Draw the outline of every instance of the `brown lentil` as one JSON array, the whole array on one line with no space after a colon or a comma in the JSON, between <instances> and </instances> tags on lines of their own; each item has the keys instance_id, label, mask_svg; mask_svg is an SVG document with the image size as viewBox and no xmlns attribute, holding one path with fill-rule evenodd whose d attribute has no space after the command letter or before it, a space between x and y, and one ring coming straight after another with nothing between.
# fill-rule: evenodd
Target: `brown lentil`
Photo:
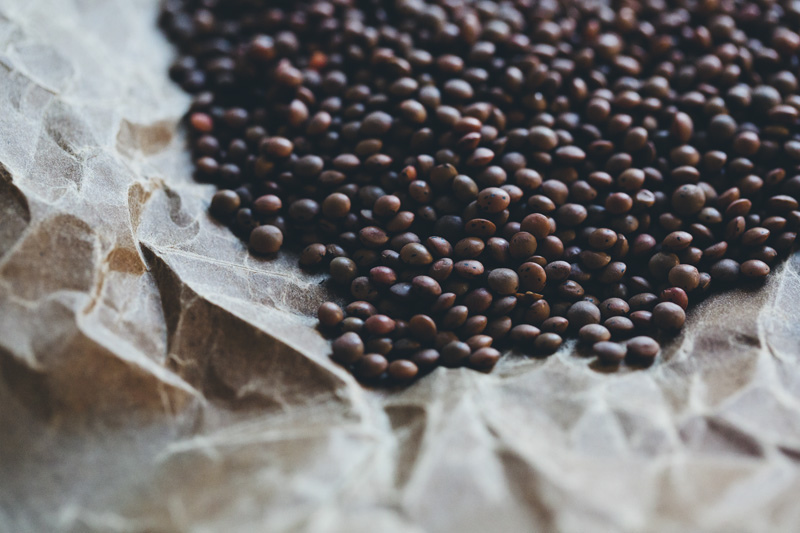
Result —
<instances>
[{"instance_id":1,"label":"brown lentil","mask_svg":"<svg viewBox=\"0 0 800 533\"><path fill-rule=\"evenodd\" d=\"M768 275L770 271L769 266L763 261L756 259L752 259L742 263L740 268L741 274L747 278L754 279L762 279Z\"/></svg>"},{"instance_id":2,"label":"brown lentil","mask_svg":"<svg viewBox=\"0 0 800 533\"><path fill-rule=\"evenodd\" d=\"M350 331L345 333L335 340L332 344L333 355L335 359L343 364L352 364L362 357L364 350L364 344L359 335L354 332Z\"/></svg>"},{"instance_id":3,"label":"brown lentil","mask_svg":"<svg viewBox=\"0 0 800 533\"><path fill-rule=\"evenodd\" d=\"M660 350L660 346L653 338L646 336L637 336L627 341L626 345L627 349L627 355L637 361L648 363L654 361Z\"/></svg>"},{"instance_id":4,"label":"brown lentil","mask_svg":"<svg viewBox=\"0 0 800 533\"><path fill-rule=\"evenodd\" d=\"M263 254L267 254L276 253L281 247L283 243L283 235L280 229L272 225L263 225L256 228L250 233L249 244L251 250L256 253Z\"/></svg>"},{"instance_id":5,"label":"brown lentil","mask_svg":"<svg viewBox=\"0 0 800 533\"><path fill-rule=\"evenodd\" d=\"M654 307L652 311L652 320L654 325L660 329L671 330L678 330L683 326L686 316L682 307L672 302L661 302Z\"/></svg>"},{"instance_id":6,"label":"brown lentil","mask_svg":"<svg viewBox=\"0 0 800 533\"><path fill-rule=\"evenodd\" d=\"M598 358L601 363L608 365L617 365L625 359L628 349L625 345L618 343L605 340L594 343L592 347L592 351Z\"/></svg>"},{"instance_id":7,"label":"brown lentil","mask_svg":"<svg viewBox=\"0 0 800 533\"><path fill-rule=\"evenodd\" d=\"M535 352L545 355L549 355L555 353L559 348L563 342L563 340L561 336L555 333L543 333L536 337L533 343L533 348Z\"/></svg>"},{"instance_id":8,"label":"brown lentil","mask_svg":"<svg viewBox=\"0 0 800 533\"><path fill-rule=\"evenodd\" d=\"M598 324L587 324L580 328L578 333L578 337L580 341L586 344L592 345L599 342L611 340L611 333L605 326Z\"/></svg>"},{"instance_id":9,"label":"brown lentil","mask_svg":"<svg viewBox=\"0 0 800 533\"><path fill-rule=\"evenodd\" d=\"M368 353L357 361L354 368L355 375L360 378L366 380L374 379L379 377L387 370L389 363L384 355L376 353Z\"/></svg>"},{"instance_id":10,"label":"brown lentil","mask_svg":"<svg viewBox=\"0 0 800 533\"><path fill-rule=\"evenodd\" d=\"M795 246L798 227L800 140L795 128L800 112L800 87L793 73L800 44L791 10L780 6L715 2L646 6L638 2L613 10L583 0L531 10L520 4L431 0L423 9L344 2L240 3L173 1L164 3L160 22L181 54L168 74L195 98L186 120L198 178L218 186L208 210L248 242L253 253L274 254L284 243L299 250L303 268L327 266L332 280L352 298L344 311L333 303L319 307L320 324L334 334L364 336L358 356L342 356L342 336L334 342L334 354L362 380L405 382L438 365L491 369L501 355L490 343L506 338L526 349L549 354L561 345L560 332L587 337L603 328L616 338L639 334L627 343L627 357L652 362L660 346L645 334L653 327L674 332L685 320L685 309L709 291L746 279L761 279ZM598 333L592 346L600 361L617 362L626 356L626 346L605 342Z\"/></svg>"}]
</instances>

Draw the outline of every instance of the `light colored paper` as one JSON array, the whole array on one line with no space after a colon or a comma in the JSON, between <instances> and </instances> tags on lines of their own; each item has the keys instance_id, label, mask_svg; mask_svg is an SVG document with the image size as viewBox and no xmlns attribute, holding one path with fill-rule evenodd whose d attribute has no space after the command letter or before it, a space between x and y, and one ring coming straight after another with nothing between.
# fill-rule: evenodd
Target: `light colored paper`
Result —
<instances>
[{"instance_id":1,"label":"light colored paper","mask_svg":"<svg viewBox=\"0 0 800 533\"><path fill-rule=\"evenodd\" d=\"M213 188L194 183L178 120L190 101L165 75L173 53L155 25L155 0L0 0L0 465L0 532L425 532L548 531L770 532L800 530L800 326L800 256L776 272L762 290L716 295L692 311L684 333L650 369L604 374L568 346L546 360L506 355L492 374L441 369L404 390L366 390L328 359L328 343L314 331L314 309L329 296L322 277L302 274L291 256L268 261L250 257L241 242L205 214Z\"/></svg>"}]
</instances>

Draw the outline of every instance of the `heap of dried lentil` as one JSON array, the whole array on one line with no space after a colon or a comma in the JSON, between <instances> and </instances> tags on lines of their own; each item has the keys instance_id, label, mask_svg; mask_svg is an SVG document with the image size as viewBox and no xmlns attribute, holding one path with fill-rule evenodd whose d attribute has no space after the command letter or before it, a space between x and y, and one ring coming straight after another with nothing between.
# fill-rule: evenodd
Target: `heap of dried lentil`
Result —
<instances>
[{"instance_id":1,"label":"heap of dried lentil","mask_svg":"<svg viewBox=\"0 0 800 533\"><path fill-rule=\"evenodd\" d=\"M210 211L248 242L254 254L274 254L286 243L302 243L301 265L306 268L325 268L350 298L347 307L325 302L319 309L320 328L334 337L332 355L364 381L407 381L439 365L492 369L500 356L499 347L516 344L522 351L545 355L556 352L566 334L575 334L603 363L652 362L661 348L653 337L673 334L683 326L687 306L712 290L763 279L778 259L792 250L800 220L800 146L798 89L800 5L797 1L621 1L349 0L274 2L251 0L166 0L160 22L181 53L169 74L194 97L188 120L198 179L219 184Z\"/></svg>"}]
</instances>

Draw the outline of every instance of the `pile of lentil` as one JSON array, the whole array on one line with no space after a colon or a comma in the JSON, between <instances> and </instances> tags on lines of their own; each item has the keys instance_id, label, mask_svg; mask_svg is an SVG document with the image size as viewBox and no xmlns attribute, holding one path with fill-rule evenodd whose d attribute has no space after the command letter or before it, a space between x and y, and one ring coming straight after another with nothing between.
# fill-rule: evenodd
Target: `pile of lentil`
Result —
<instances>
[{"instance_id":1,"label":"pile of lentil","mask_svg":"<svg viewBox=\"0 0 800 533\"><path fill-rule=\"evenodd\" d=\"M800 68L800 2L705 0L677 1L511 0L332 0L328 1L166 0L159 21L180 52L169 75L195 97L187 119L197 178L220 186L210 205L211 213L247 241L253 254L275 254L284 243L296 243L305 269L326 269L349 303L343 308L329 301L319 308L320 329L333 338L333 357L367 383L407 382L438 366L492 369L507 346L538 356L553 354L571 334L603 365L650 364L661 350L658 340L671 337L684 325L686 308L712 291L760 281L792 250L800 220L800 95L796 73Z\"/></svg>"}]
</instances>

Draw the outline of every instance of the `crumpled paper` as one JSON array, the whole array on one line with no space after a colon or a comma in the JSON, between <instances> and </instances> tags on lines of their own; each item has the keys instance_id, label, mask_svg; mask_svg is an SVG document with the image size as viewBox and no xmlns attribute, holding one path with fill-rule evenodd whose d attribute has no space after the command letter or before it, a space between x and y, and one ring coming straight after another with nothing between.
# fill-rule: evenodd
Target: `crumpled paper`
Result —
<instances>
[{"instance_id":1,"label":"crumpled paper","mask_svg":"<svg viewBox=\"0 0 800 533\"><path fill-rule=\"evenodd\" d=\"M193 182L179 120L189 100L165 75L173 52L155 25L156 0L0 0L0 532L280 532L690 531L731 532L797 531L800 526L800 325L800 257L795 256L760 289L717 295L691 311L686 329L650 369L605 373L569 345L544 361L508 354L493 373L440 369L404 390L367 390L328 358L328 344L314 329L314 309L330 296L323 278L302 273L288 254L270 262L248 255L242 243L205 213L213 188Z\"/></svg>"}]
</instances>

